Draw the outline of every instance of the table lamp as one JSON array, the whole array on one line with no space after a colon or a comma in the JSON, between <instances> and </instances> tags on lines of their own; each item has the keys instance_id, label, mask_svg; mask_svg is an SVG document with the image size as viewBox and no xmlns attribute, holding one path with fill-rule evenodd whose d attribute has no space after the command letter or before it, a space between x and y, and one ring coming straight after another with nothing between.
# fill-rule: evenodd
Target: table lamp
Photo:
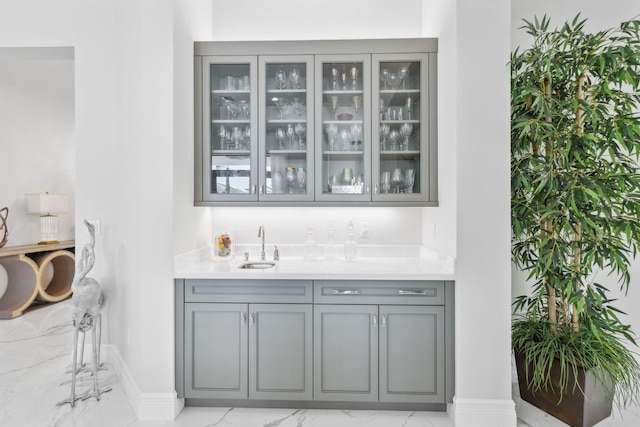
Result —
<instances>
[{"instance_id":1,"label":"table lamp","mask_svg":"<svg viewBox=\"0 0 640 427\"><path fill-rule=\"evenodd\" d=\"M43 194L26 194L28 214L35 214L40 215L41 232L39 245L54 244L59 243L57 236L57 218L56 214L68 213L68 199L66 195L61 195L49 194L48 192Z\"/></svg>"}]
</instances>

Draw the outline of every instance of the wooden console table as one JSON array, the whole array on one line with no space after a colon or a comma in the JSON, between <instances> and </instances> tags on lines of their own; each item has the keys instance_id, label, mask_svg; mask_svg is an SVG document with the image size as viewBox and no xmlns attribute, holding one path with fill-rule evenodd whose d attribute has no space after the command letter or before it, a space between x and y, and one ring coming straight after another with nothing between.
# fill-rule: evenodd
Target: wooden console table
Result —
<instances>
[{"instance_id":1,"label":"wooden console table","mask_svg":"<svg viewBox=\"0 0 640 427\"><path fill-rule=\"evenodd\" d=\"M75 241L65 241L58 244L46 245L30 245L0 248L0 264L6 269L8 276L8 284L6 292L0 299L0 319L11 319L19 316L36 300L47 302L57 302L67 298L72 294L71 286L75 269Z\"/></svg>"}]
</instances>

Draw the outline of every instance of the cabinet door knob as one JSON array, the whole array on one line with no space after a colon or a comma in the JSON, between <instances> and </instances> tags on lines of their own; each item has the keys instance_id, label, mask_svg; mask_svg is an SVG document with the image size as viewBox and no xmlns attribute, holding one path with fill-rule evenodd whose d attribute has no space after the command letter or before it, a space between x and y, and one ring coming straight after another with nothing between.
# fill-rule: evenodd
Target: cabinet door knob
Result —
<instances>
[{"instance_id":1,"label":"cabinet door knob","mask_svg":"<svg viewBox=\"0 0 640 427\"><path fill-rule=\"evenodd\" d=\"M255 314L253 313L252 312L249 316L249 325L252 326L254 325L255 321Z\"/></svg>"},{"instance_id":2,"label":"cabinet door knob","mask_svg":"<svg viewBox=\"0 0 640 427\"><path fill-rule=\"evenodd\" d=\"M360 294L360 290L354 289L333 289L333 294L336 295L358 295Z\"/></svg>"},{"instance_id":3,"label":"cabinet door knob","mask_svg":"<svg viewBox=\"0 0 640 427\"><path fill-rule=\"evenodd\" d=\"M266 188L264 184L262 186L261 184L260 190L261 194L266 194Z\"/></svg>"},{"instance_id":4,"label":"cabinet door knob","mask_svg":"<svg viewBox=\"0 0 640 427\"><path fill-rule=\"evenodd\" d=\"M374 184L374 194L378 194L378 184Z\"/></svg>"},{"instance_id":5,"label":"cabinet door knob","mask_svg":"<svg viewBox=\"0 0 640 427\"><path fill-rule=\"evenodd\" d=\"M377 325L377 315L373 315L372 318L372 323L375 328Z\"/></svg>"},{"instance_id":6,"label":"cabinet door knob","mask_svg":"<svg viewBox=\"0 0 640 427\"><path fill-rule=\"evenodd\" d=\"M427 291L424 289L417 289L419 290L413 289L402 289L398 290L398 295L426 295Z\"/></svg>"},{"instance_id":7,"label":"cabinet door knob","mask_svg":"<svg viewBox=\"0 0 640 427\"><path fill-rule=\"evenodd\" d=\"M386 327L387 322L386 315L383 315L381 318L381 327L384 328Z\"/></svg>"},{"instance_id":8,"label":"cabinet door knob","mask_svg":"<svg viewBox=\"0 0 640 427\"><path fill-rule=\"evenodd\" d=\"M257 189L257 185L253 184L251 187L251 192L252 194L256 194Z\"/></svg>"},{"instance_id":9,"label":"cabinet door knob","mask_svg":"<svg viewBox=\"0 0 640 427\"><path fill-rule=\"evenodd\" d=\"M244 313L241 313L241 325L246 325L247 318L246 317L246 313L242 312Z\"/></svg>"}]
</instances>

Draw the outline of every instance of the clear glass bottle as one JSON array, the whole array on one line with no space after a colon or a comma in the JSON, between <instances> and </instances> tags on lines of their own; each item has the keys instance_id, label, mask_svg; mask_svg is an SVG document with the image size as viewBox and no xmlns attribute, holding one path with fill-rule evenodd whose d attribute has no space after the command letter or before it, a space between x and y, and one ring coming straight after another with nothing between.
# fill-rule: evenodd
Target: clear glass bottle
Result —
<instances>
[{"instance_id":1,"label":"clear glass bottle","mask_svg":"<svg viewBox=\"0 0 640 427\"><path fill-rule=\"evenodd\" d=\"M335 233L333 221L329 221L328 228L328 237L326 250L325 257L326 261L331 262L335 261L337 257L337 248L335 242Z\"/></svg>"},{"instance_id":2,"label":"clear glass bottle","mask_svg":"<svg viewBox=\"0 0 640 427\"><path fill-rule=\"evenodd\" d=\"M357 259L357 253L358 245L355 239L355 235L353 222L349 221L347 228L347 239L344 245L345 253L345 258L346 262L355 262Z\"/></svg>"},{"instance_id":3,"label":"clear glass bottle","mask_svg":"<svg viewBox=\"0 0 640 427\"><path fill-rule=\"evenodd\" d=\"M318 255L318 245L315 239L314 235L314 231L311 227L307 231L307 239L304 244L304 251L303 256L305 262L316 262Z\"/></svg>"}]
</instances>

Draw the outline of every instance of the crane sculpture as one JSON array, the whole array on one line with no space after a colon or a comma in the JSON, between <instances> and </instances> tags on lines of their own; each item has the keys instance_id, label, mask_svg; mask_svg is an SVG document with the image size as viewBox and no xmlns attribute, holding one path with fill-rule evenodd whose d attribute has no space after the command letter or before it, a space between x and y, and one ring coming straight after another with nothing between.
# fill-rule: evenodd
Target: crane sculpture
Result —
<instances>
[{"instance_id":1,"label":"crane sculpture","mask_svg":"<svg viewBox=\"0 0 640 427\"><path fill-rule=\"evenodd\" d=\"M93 393L98 401L101 393L98 386L98 371L100 364L101 318L100 308L103 300L99 283L87 275L95 263L95 226L84 219L84 222L90 234L90 242L83 247L80 259L77 263L76 269L72 284L73 297L72 295L73 309L72 317L74 328L73 360L71 369L72 377L70 398L59 402L58 406L68 402L74 408L76 400L87 400L91 395L90 390L79 396L76 396L75 391L77 373L82 370L83 362L85 336L88 331L92 331L93 385ZM77 363L78 351L78 341L79 333L83 333L81 347L80 364ZM108 388L101 392L106 392L112 390Z\"/></svg>"}]
</instances>

